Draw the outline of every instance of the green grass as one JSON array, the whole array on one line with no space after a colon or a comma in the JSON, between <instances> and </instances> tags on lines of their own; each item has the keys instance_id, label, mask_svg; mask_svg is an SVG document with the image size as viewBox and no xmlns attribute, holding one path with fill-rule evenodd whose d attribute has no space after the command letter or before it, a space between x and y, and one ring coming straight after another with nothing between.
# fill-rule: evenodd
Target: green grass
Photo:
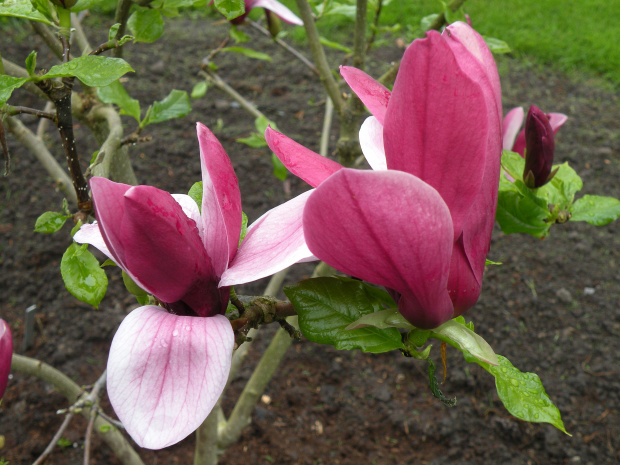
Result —
<instances>
[{"instance_id":1,"label":"green grass","mask_svg":"<svg viewBox=\"0 0 620 465\"><path fill-rule=\"evenodd\" d=\"M618 43L618 24L620 20L620 5L617 0L468 0L464 6L465 12L469 14L475 27L480 33L506 41L512 49L514 55L547 64L569 73L601 76L616 86L620 86L620 47ZM402 28L397 34L413 37L423 16L440 11L441 5L437 0L393 0L382 12L382 25L400 24ZM345 43L351 42L351 23L339 16L322 19L321 32L329 37L333 32L342 37ZM295 0L284 0L286 4L296 11ZM354 0L339 0L344 3L354 3Z\"/></svg>"}]
</instances>

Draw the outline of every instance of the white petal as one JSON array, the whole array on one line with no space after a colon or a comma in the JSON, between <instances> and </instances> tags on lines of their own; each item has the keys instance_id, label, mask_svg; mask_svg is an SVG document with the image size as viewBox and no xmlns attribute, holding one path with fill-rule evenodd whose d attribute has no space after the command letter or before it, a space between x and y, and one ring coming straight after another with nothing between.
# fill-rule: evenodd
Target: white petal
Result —
<instances>
[{"instance_id":1,"label":"white petal","mask_svg":"<svg viewBox=\"0 0 620 465\"><path fill-rule=\"evenodd\" d=\"M179 442L198 428L210 412L221 395L229 373L234 340L234 335L229 321L221 315L206 318L178 316L169 313L160 307L144 306L133 311L122 322L112 342L107 369L108 394L114 410L130 435L142 448L160 449Z\"/></svg>"},{"instance_id":2,"label":"white petal","mask_svg":"<svg viewBox=\"0 0 620 465\"><path fill-rule=\"evenodd\" d=\"M200 211L197 204L190 196L183 194L172 194L172 196L182 208L184 213L195 222L199 232L201 239L203 239L203 223L201 217Z\"/></svg>"},{"instance_id":3,"label":"white petal","mask_svg":"<svg viewBox=\"0 0 620 465\"><path fill-rule=\"evenodd\" d=\"M92 245L112 260L116 261L105 243L97 222L96 221L91 224L83 224L73 237L75 241L81 244L86 243Z\"/></svg>"},{"instance_id":4,"label":"white petal","mask_svg":"<svg viewBox=\"0 0 620 465\"><path fill-rule=\"evenodd\" d=\"M383 126L374 116L370 116L365 120L360 129L359 136L361 148L364 155L367 161L373 170L387 170L387 165L385 151L383 141Z\"/></svg>"}]
</instances>

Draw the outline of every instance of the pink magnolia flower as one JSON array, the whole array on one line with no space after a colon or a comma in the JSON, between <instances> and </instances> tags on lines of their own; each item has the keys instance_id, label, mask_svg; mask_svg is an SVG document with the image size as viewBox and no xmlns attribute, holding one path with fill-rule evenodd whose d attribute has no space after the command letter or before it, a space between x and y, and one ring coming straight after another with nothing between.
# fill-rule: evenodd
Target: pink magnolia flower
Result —
<instances>
[{"instance_id":1,"label":"pink magnolia flower","mask_svg":"<svg viewBox=\"0 0 620 465\"><path fill-rule=\"evenodd\" d=\"M478 299L495 216L501 156L501 90L494 60L482 37L465 23L454 23L441 35L431 30L426 39L414 41L406 51L392 92L356 68L341 68L341 74L373 115L364 122L360 131L362 150L374 172L343 169L337 163L326 160L270 129L265 133L269 145L291 171L317 188L308 201L303 218L306 242L315 256L342 271L392 290L402 314L414 325L423 328L433 328L469 309Z\"/></svg>"},{"instance_id":2,"label":"pink magnolia flower","mask_svg":"<svg viewBox=\"0 0 620 465\"><path fill-rule=\"evenodd\" d=\"M132 311L122 322L112 342L107 368L108 395L115 411L130 435L142 447L157 449L169 446L183 439L202 423L217 401L227 381L234 342L233 330L225 316L230 286L268 276L298 261L312 257L304 242L301 224L302 210L309 194L303 194L269 211L248 228L246 236L238 249L242 221L240 191L232 165L221 144L205 126L197 124L202 168L203 196L201 213L195 202L187 195L172 195L150 186L132 186L116 183L103 178L92 178L90 184L98 223L83 226L73 238L78 242L93 245L113 260L141 287L161 301L161 306L147 305Z\"/></svg>"},{"instance_id":3,"label":"pink magnolia flower","mask_svg":"<svg viewBox=\"0 0 620 465\"><path fill-rule=\"evenodd\" d=\"M524 111L522 107L515 107L507 113L503 120L503 149L514 151L524 157L526 143L525 128L519 132L524 120ZM547 115L554 137L562 125L566 122L568 118L565 114L559 113L548 113Z\"/></svg>"},{"instance_id":4,"label":"pink magnolia flower","mask_svg":"<svg viewBox=\"0 0 620 465\"><path fill-rule=\"evenodd\" d=\"M525 162L523 177L525 184L531 188L537 188L542 186L551 180L556 172L551 173L553 163L555 146L554 141L554 136L549 119L545 113L533 104L528 112L525 127L525 137L526 141Z\"/></svg>"},{"instance_id":5,"label":"pink magnolia flower","mask_svg":"<svg viewBox=\"0 0 620 465\"><path fill-rule=\"evenodd\" d=\"M303 26L303 21L298 17L288 8L276 0L245 0L245 13L231 21L234 24L239 24L243 22L251 10L255 8L261 7L272 12L283 21L289 24Z\"/></svg>"},{"instance_id":6,"label":"pink magnolia flower","mask_svg":"<svg viewBox=\"0 0 620 465\"><path fill-rule=\"evenodd\" d=\"M1 400L5 392L9 377L12 357L12 335L8 324L4 320L0 319L0 398Z\"/></svg>"}]
</instances>

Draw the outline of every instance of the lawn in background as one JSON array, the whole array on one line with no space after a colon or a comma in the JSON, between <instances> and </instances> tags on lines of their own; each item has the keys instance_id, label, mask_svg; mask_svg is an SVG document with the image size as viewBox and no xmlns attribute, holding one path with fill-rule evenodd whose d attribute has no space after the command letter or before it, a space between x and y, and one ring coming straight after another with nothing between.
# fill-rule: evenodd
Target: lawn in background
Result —
<instances>
[{"instance_id":1,"label":"lawn in background","mask_svg":"<svg viewBox=\"0 0 620 465\"><path fill-rule=\"evenodd\" d=\"M515 56L521 57L525 56L537 62L549 64L569 73L581 73L598 75L620 87L620 0L467 0L464 5L465 12L469 14L474 26L480 33L506 41L512 49ZM440 11L441 6L438 0L392 0L382 11L382 25L401 24L401 31L395 34L410 34L412 39L422 17ZM349 31L340 37L351 47L350 21L341 16L323 19L319 22L321 33L330 38L330 31ZM295 0L284 0L286 4L296 11ZM355 4L354 0L339 0L343 3Z\"/></svg>"}]
</instances>

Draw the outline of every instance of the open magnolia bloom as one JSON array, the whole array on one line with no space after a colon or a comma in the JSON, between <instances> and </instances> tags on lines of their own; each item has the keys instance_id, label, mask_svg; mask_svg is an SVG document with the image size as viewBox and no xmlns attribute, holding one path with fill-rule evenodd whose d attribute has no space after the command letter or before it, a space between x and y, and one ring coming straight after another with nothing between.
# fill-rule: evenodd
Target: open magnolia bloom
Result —
<instances>
[{"instance_id":1,"label":"open magnolia bloom","mask_svg":"<svg viewBox=\"0 0 620 465\"><path fill-rule=\"evenodd\" d=\"M243 22L251 10L259 7L272 12L279 18L286 23L301 26L303 26L303 21L292 12L291 10L281 3L275 0L245 0L245 13L231 21L234 24L239 24Z\"/></svg>"},{"instance_id":2,"label":"open magnolia bloom","mask_svg":"<svg viewBox=\"0 0 620 465\"><path fill-rule=\"evenodd\" d=\"M304 231L309 248L315 256L341 271L392 290L403 316L419 328L434 328L468 310L478 299L495 216L502 144L501 133L501 94L498 74L492 55L481 36L465 23L453 23L441 35L431 30L425 39L414 41L405 52L392 92L356 68L341 68L341 74L373 115L364 122L360 131L362 150L374 172L363 172L345 169L270 129L266 133L267 143L289 170L317 188L308 201L304 214Z\"/></svg>"},{"instance_id":3,"label":"open magnolia bloom","mask_svg":"<svg viewBox=\"0 0 620 465\"><path fill-rule=\"evenodd\" d=\"M0 319L0 400L1 400L5 392L9 377L12 357L12 335L9 327L5 320Z\"/></svg>"},{"instance_id":4,"label":"open magnolia bloom","mask_svg":"<svg viewBox=\"0 0 620 465\"><path fill-rule=\"evenodd\" d=\"M159 300L162 306L147 305L132 311L122 322L112 342L107 368L108 395L115 411L130 435L142 447L157 449L171 445L183 439L202 423L217 401L227 381L234 342L233 330L225 316L230 286L255 280L270 275L312 255L305 244L301 222L303 207L310 193L305 193L269 211L248 228L247 235L239 247L242 220L240 190L232 165L221 144L205 126L197 124L202 170L203 195L201 212L190 196L170 194L150 186L130 186L99 178L91 179L90 184L98 223L81 227L74 237L77 242L92 244L114 261L140 286Z\"/></svg>"},{"instance_id":5,"label":"open magnolia bloom","mask_svg":"<svg viewBox=\"0 0 620 465\"><path fill-rule=\"evenodd\" d=\"M503 149L513 151L523 156L526 146L526 141L525 128L519 132L524 120L524 111L522 107L515 107L507 113L503 120ZM564 114L560 113L549 113L546 114L554 136L563 124L567 121L568 117Z\"/></svg>"}]
</instances>

